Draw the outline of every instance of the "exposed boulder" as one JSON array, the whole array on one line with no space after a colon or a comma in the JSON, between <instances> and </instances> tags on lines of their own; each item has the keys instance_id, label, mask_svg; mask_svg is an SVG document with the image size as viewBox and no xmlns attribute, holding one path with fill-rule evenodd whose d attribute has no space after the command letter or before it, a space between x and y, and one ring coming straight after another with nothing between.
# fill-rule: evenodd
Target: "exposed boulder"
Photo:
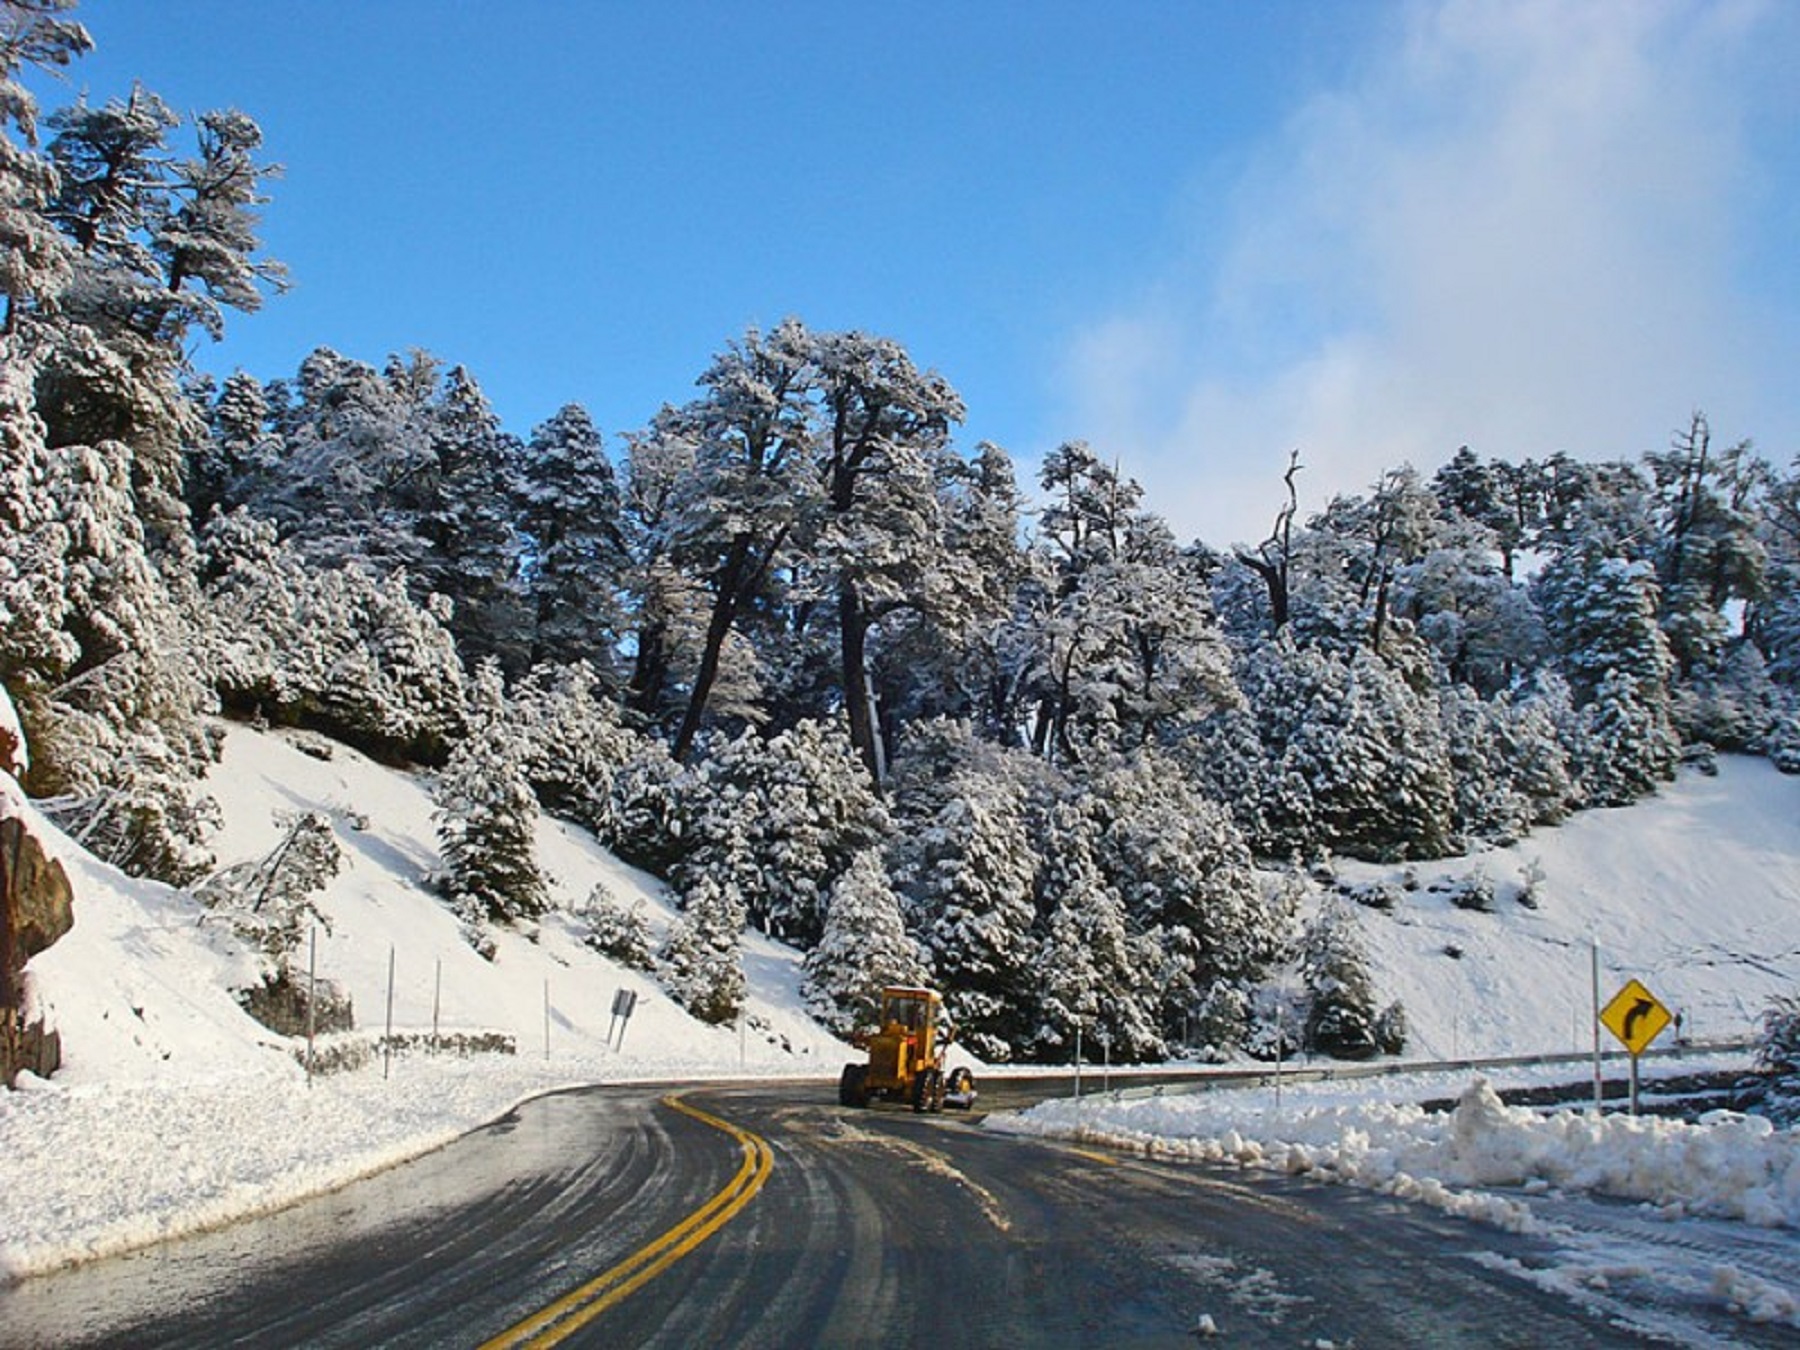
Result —
<instances>
[{"instance_id":1,"label":"exposed boulder","mask_svg":"<svg viewBox=\"0 0 1800 1350\"><path fill-rule=\"evenodd\" d=\"M0 817L0 1081L10 1087L21 1069L46 1077L60 1065L60 1044L56 1033L27 1018L24 968L27 961L66 934L73 927L72 888L61 862L50 856L19 813ZM0 794L0 811L8 810L7 794Z\"/></svg>"}]
</instances>

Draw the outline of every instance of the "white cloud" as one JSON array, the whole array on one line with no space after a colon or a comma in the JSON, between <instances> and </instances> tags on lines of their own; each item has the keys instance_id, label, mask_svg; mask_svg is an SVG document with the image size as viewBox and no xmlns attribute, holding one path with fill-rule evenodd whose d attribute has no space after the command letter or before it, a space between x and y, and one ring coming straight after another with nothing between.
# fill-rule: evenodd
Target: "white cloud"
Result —
<instances>
[{"instance_id":1,"label":"white cloud","mask_svg":"<svg viewBox=\"0 0 1800 1350\"><path fill-rule=\"evenodd\" d=\"M1759 4L1445 2L1405 8L1385 47L1372 42L1342 86L1312 96L1256 152L1231 201L1191 220L1190 262L1148 282L1140 299L1096 320L1071 343L1066 380L1076 432L1123 459L1178 530L1218 544L1261 537L1281 499L1280 476L1290 449L1301 450L1303 510L1320 506L1331 492L1358 491L1403 459L1429 471L1465 442L1486 456L1629 456L1660 447L1694 407L1707 408L1720 435L1778 439L1796 430L1765 306L1743 280L1749 214L1760 207L1749 129L1761 82L1749 76L1776 11Z\"/></svg>"}]
</instances>

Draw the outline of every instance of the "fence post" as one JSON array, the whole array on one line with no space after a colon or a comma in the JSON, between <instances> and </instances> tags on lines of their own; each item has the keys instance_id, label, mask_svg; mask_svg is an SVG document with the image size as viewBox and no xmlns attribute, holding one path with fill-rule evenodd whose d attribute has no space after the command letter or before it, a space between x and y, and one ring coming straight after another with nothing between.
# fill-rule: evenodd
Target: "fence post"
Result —
<instances>
[{"instance_id":1,"label":"fence post","mask_svg":"<svg viewBox=\"0 0 1800 1350\"><path fill-rule=\"evenodd\" d=\"M317 981L316 974L317 928L316 923L311 930L309 965L309 990L308 994L306 1071L307 1083L310 1089L314 1072L314 1050L316 1027L316 1013Z\"/></svg>"},{"instance_id":2,"label":"fence post","mask_svg":"<svg viewBox=\"0 0 1800 1350\"><path fill-rule=\"evenodd\" d=\"M384 1080L388 1078L392 1044L393 1024L393 1009L395 970L395 947L391 943L387 989L386 1012L386 1027L383 1044L383 1052Z\"/></svg>"}]
</instances>

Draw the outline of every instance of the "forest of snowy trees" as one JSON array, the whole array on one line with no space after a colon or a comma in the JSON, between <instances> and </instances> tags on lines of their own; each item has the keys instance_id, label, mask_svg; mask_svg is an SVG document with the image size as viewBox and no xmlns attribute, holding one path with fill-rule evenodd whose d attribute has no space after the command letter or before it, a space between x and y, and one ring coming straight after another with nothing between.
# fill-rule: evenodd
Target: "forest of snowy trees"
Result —
<instances>
[{"instance_id":1,"label":"forest of snowy trees","mask_svg":"<svg viewBox=\"0 0 1800 1350\"><path fill-rule=\"evenodd\" d=\"M660 947L603 892L584 911L597 947L652 969L697 1016L729 1021L744 995L739 939L747 924L804 950L808 996L825 1022L847 1030L881 980L934 981L975 1052L996 1059L1065 1057L1079 1025L1123 1060L1272 1043L1271 972L1297 972L1310 995L1298 1018L1314 1045L1351 1055L1401 1043L1403 1011L1377 1011L1351 925L1334 906L1300 923L1302 878L1334 857L1423 860L1515 838L1585 808L1628 804L1714 749L1758 753L1800 772L1800 471L1715 440L1698 413L1636 462L1486 458L1461 448L1429 476L1403 465L1303 516L1304 452L1270 471L1269 517L1231 548L1178 540L1111 454L1074 442L1049 453L1028 485L1000 446L959 446L960 396L893 340L788 322L729 341L648 425L608 437L574 404L522 435L499 424L472 372L417 350L372 366L321 346L290 372L201 377L188 348L285 284L255 236L270 174L253 120L232 110L182 120L146 89L41 114L19 75L75 60L89 43L62 0L2 0L0 21L0 673L34 749L27 788L72 837L129 871L195 887L209 877L211 806L201 789L222 714L310 728L437 776L445 871L436 881L478 948L489 926L533 921L549 901L530 846L539 807L589 827L619 855L671 881L682 919Z\"/></svg>"}]
</instances>

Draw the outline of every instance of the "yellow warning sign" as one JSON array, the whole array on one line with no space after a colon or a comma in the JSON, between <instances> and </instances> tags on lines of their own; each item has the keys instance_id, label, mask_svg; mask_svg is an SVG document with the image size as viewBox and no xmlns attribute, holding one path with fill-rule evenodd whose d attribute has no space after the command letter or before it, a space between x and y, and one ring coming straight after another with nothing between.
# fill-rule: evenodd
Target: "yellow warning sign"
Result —
<instances>
[{"instance_id":1,"label":"yellow warning sign","mask_svg":"<svg viewBox=\"0 0 1800 1350\"><path fill-rule=\"evenodd\" d=\"M1672 1022L1672 1013L1640 982L1633 978L1605 1005L1600 1014L1601 1021L1634 1056L1640 1054Z\"/></svg>"}]
</instances>

